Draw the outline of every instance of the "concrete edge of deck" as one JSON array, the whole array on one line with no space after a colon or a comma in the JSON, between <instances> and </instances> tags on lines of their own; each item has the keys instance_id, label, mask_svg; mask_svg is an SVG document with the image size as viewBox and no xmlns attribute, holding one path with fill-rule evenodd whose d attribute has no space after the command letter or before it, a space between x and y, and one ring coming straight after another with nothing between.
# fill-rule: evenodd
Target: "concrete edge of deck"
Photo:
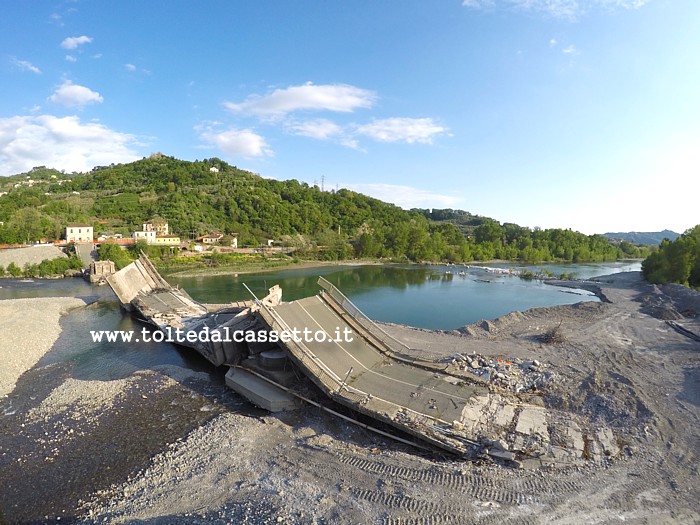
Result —
<instances>
[{"instance_id":1,"label":"concrete edge of deck","mask_svg":"<svg viewBox=\"0 0 700 525\"><path fill-rule=\"evenodd\" d=\"M295 410L298 406L298 401L293 395L254 375L240 368L231 367L225 377L226 385L255 405L271 412L279 412L287 410Z\"/></svg>"}]
</instances>

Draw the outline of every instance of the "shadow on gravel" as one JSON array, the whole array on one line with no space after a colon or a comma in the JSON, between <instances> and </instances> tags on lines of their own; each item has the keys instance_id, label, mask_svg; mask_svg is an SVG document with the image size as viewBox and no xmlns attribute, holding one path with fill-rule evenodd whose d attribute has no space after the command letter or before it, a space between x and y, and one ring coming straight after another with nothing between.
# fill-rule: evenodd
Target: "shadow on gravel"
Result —
<instances>
[{"instance_id":1,"label":"shadow on gravel","mask_svg":"<svg viewBox=\"0 0 700 525\"><path fill-rule=\"evenodd\" d=\"M244 400L224 384L225 367L215 368L196 352L165 343L153 345L96 344L86 339L92 326L112 330L133 328L133 321L110 303L97 303L76 311L62 320L63 332L51 351L33 368L21 376L14 391L0 403L0 525L11 524L69 523L76 522L82 500L88 500L97 491L121 484L129 477L148 466L151 458L214 417L224 412L234 412L257 417L265 413ZM72 388L59 388L68 380L79 380ZM43 405L54 391L62 395ZM104 407L102 397L115 400ZM117 387L114 381L130 379ZM30 412L39 407L40 411L29 417ZM61 396L67 396L67 406ZM97 400L90 399L97 392Z\"/></svg>"},{"instance_id":2,"label":"shadow on gravel","mask_svg":"<svg viewBox=\"0 0 700 525\"><path fill-rule=\"evenodd\" d=\"M689 402L696 406L700 406L700 368L694 367L686 367L684 370L684 375L683 388L678 397L680 399Z\"/></svg>"}]
</instances>

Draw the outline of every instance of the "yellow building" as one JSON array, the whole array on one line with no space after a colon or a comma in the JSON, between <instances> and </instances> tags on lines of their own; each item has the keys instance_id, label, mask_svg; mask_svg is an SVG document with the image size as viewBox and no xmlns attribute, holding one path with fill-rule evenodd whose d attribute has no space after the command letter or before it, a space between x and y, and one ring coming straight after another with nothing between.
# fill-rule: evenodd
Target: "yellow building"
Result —
<instances>
[{"instance_id":1,"label":"yellow building","mask_svg":"<svg viewBox=\"0 0 700 525\"><path fill-rule=\"evenodd\" d=\"M179 245L181 241L178 236L166 235L156 235L154 240L150 243L157 245L168 245L170 246Z\"/></svg>"}]
</instances>

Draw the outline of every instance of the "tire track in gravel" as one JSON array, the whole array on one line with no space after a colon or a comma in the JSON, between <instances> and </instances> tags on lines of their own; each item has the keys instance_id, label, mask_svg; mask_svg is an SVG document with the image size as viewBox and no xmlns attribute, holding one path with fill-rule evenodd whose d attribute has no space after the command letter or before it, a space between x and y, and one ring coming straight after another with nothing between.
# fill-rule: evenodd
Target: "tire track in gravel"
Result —
<instances>
[{"instance_id":1,"label":"tire track in gravel","mask_svg":"<svg viewBox=\"0 0 700 525\"><path fill-rule=\"evenodd\" d=\"M553 480L543 477L536 472L527 472L524 476L515 471L507 471L510 479L494 479L477 472L452 473L438 470L434 467L425 469L400 466L349 455L338 455L338 461L369 473L390 478L397 478L412 482L425 483L434 486L440 486L480 500L494 501L500 504L517 505L532 503L550 503L572 494L579 493L594 484L586 479L575 481L564 479Z\"/></svg>"},{"instance_id":2,"label":"tire track in gravel","mask_svg":"<svg viewBox=\"0 0 700 525\"><path fill-rule=\"evenodd\" d=\"M584 505L594 496L602 497L603 507L620 511L626 514L640 512L647 506L643 494L652 493L664 480L663 474L639 475L642 458L618 461L606 466L591 465L582 469L528 470L483 467L465 464L461 471L459 463L439 464L416 457L414 461L390 454L369 457L362 451L334 451L318 445L306 443L305 463L295 458L292 462L317 475L323 480L341 487L341 493L352 501L368 504L377 520L385 512L382 523L397 525L407 524L495 523L541 523L561 506L566 507ZM654 502L655 510L672 510L673 504ZM590 512L605 511L597 505Z\"/></svg>"},{"instance_id":3,"label":"tire track in gravel","mask_svg":"<svg viewBox=\"0 0 700 525\"><path fill-rule=\"evenodd\" d=\"M452 515L436 515L424 517L390 517L382 521L382 525L493 525L533 525L541 522L535 517L507 517L500 513L493 513L485 516L477 516L473 514L467 515L462 514ZM482 509L481 513L487 512Z\"/></svg>"}]
</instances>

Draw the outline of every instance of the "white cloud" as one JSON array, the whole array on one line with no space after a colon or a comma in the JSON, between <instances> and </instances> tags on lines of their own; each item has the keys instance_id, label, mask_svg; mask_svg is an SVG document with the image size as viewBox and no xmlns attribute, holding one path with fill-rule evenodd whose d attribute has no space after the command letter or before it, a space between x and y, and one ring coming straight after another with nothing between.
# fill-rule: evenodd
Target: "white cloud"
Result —
<instances>
[{"instance_id":1,"label":"white cloud","mask_svg":"<svg viewBox=\"0 0 700 525\"><path fill-rule=\"evenodd\" d=\"M313 120L290 123L287 127L289 131L296 135L300 135L320 140L326 140L343 134L343 128L339 125L327 119L315 119Z\"/></svg>"},{"instance_id":2,"label":"white cloud","mask_svg":"<svg viewBox=\"0 0 700 525\"><path fill-rule=\"evenodd\" d=\"M223 152L231 156L256 157L272 156L273 153L263 137L249 129L238 129L232 128L225 131L218 132L208 128L203 130L200 134L200 138L206 142L217 147Z\"/></svg>"},{"instance_id":3,"label":"white cloud","mask_svg":"<svg viewBox=\"0 0 700 525\"><path fill-rule=\"evenodd\" d=\"M555 47L558 43L558 41L556 39L552 38L551 40L550 38L549 45L551 47Z\"/></svg>"},{"instance_id":4,"label":"white cloud","mask_svg":"<svg viewBox=\"0 0 700 525\"><path fill-rule=\"evenodd\" d=\"M509 2L515 9L524 11L539 12L543 12L559 18L575 18L581 11L582 8L580 0L510 0Z\"/></svg>"},{"instance_id":5,"label":"white cloud","mask_svg":"<svg viewBox=\"0 0 700 525\"><path fill-rule=\"evenodd\" d=\"M631 9L637 9L651 2L653 0L596 0L595 4L596 3L604 7L618 8Z\"/></svg>"},{"instance_id":6,"label":"white cloud","mask_svg":"<svg viewBox=\"0 0 700 525\"><path fill-rule=\"evenodd\" d=\"M93 40L93 38L84 35L77 37L70 37L66 38L61 42L60 46L64 49L76 49L81 45L87 43L91 43Z\"/></svg>"},{"instance_id":7,"label":"white cloud","mask_svg":"<svg viewBox=\"0 0 700 525\"><path fill-rule=\"evenodd\" d=\"M12 61L14 65L23 71L28 71L37 74L42 74L41 70L30 62L24 60L20 60L13 58Z\"/></svg>"},{"instance_id":8,"label":"white cloud","mask_svg":"<svg viewBox=\"0 0 700 525\"><path fill-rule=\"evenodd\" d=\"M69 171L87 171L98 165L133 161L142 157L130 148L137 143L133 135L118 132L96 122L82 123L78 116L58 117L51 115L39 115L37 116L18 116L0 119L0 175L4 176L24 172L35 166L44 165Z\"/></svg>"},{"instance_id":9,"label":"white cloud","mask_svg":"<svg viewBox=\"0 0 700 525\"><path fill-rule=\"evenodd\" d=\"M60 26L64 26L63 20L61 15L56 13L52 13L49 17L50 21Z\"/></svg>"},{"instance_id":10,"label":"white cloud","mask_svg":"<svg viewBox=\"0 0 700 525\"><path fill-rule=\"evenodd\" d=\"M66 61L69 62L73 63L77 62L77 58L71 55L66 55L65 58Z\"/></svg>"},{"instance_id":11,"label":"white cloud","mask_svg":"<svg viewBox=\"0 0 700 525\"><path fill-rule=\"evenodd\" d=\"M149 70L145 69L139 69L136 65L129 63L128 63L124 65L124 67L127 71L135 73L139 73L147 75L150 75L151 73Z\"/></svg>"},{"instance_id":12,"label":"white cloud","mask_svg":"<svg viewBox=\"0 0 700 525\"><path fill-rule=\"evenodd\" d=\"M316 119L305 121L293 121L286 124L287 131L293 134L320 140L330 140L347 147L354 149L359 149L357 137L364 136L380 142L390 142L421 143L430 144L436 136L447 133L447 128L437 125L431 118L388 118L374 121L368 124L350 124L342 126L328 119Z\"/></svg>"},{"instance_id":13,"label":"white cloud","mask_svg":"<svg viewBox=\"0 0 700 525\"><path fill-rule=\"evenodd\" d=\"M576 49L574 45L570 45L563 49L562 48L562 53L572 55L577 55L581 53Z\"/></svg>"},{"instance_id":14,"label":"white cloud","mask_svg":"<svg viewBox=\"0 0 700 525\"><path fill-rule=\"evenodd\" d=\"M84 86L73 84L69 79L56 89L56 91L47 99L51 102L68 107L81 108L88 104L99 103L103 103L103 97L98 93Z\"/></svg>"},{"instance_id":15,"label":"white cloud","mask_svg":"<svg viewBox=\"0 0 700 525\"><path fill-rule=\"evenodd\" d=\"M292 86L282 89L278 89L264 96L252 95L241 103L225 102L224 106L233 112L271 118L280 118L292 112L302 110L344 112L351 112L359 108L367 108L372 107L377 98L374 92L346 84L318 85L307 83L300 86Z\"/></svg>"},{"instance_id":16,"label":"white cloud","mask_svg":"<svg viewBox=\"0 0 700 525\"><path fill-rule=\"evenodd\" d=\"M653 0L463 0L462 5L469 8L480 10L501 9L528 12L537 12L560 18L574 19L586 12L599 8L610 10L621 8L626 9L639 9Z\"/></svg>"},{"instance_id":17,"label":"white cloud","mask_svg":"<svg viewBox=\"0 0 700 525\"><path fill-rule=\"evenodd\" d=\"M363 136L381 142L430 143L439 135L448 133L448 129L436 123L430 118L396 118L378 119L366 124L354 123L339 123L327 118L297 118L296 112L305 111L351 113L360 108L372 108L378 97L375 92L345 84L315 85L309 82L303 85L274 90L266 95L251 95L241 103L225 102L224 106L233 113L260 118L265 124L282 127L287 133L319 140L329 141L354 149L360 149L358 139ZM219 134L207 131L207 142L214 143L213 137Z\"/></svg>"},{"instance_id":18,"label":"white cloud","mask_svg":"<svg viewBox=\"0 0 700 525\"><path fill-rule=\"evenodd\" d=\"M367 136L380 142L392 142L421 143L430 144L436 136L448 133L448 129L435 123L432 118L388 118L373 121L372 123L357 126L355 131L357 134Z\"/></svg>"},{"instance_id":19,"label":"white cloud","mask_svg":"<svg viewBox=\"0 0 700 525\"><path fill-rule=\"evenodd\" d=\"M359 144L357 140L351 137L346 136L342 136L338 141L338 143L348 148L360 150Z\"/></svg>"},{"instance_id":20,"label":"white cloud","mask_svg":"<svg viewBox=\"0 0 700 525\"><path fill-rule=\"evenodd\" d=\"M370 183L366 184L357 184L341 185L348 189L362 193L379 199L388 202L393 203L405 209L418 208L443 208L454 207L460 205L461 200L453 195L447 195L436 193L430 191L402 185L384 184L379 183L375 184Z\"/></svg>"},{"instance_id":21,"label":"white cloud","mask_svg":"<svg viewBox=\"0 0 700 525\"><path fill-rule=\"evenodd\" d=\"M463 0L463 6L478 9L485 9L494 7L495 3L495 0Z\"/></svg>"}]
</instances>

